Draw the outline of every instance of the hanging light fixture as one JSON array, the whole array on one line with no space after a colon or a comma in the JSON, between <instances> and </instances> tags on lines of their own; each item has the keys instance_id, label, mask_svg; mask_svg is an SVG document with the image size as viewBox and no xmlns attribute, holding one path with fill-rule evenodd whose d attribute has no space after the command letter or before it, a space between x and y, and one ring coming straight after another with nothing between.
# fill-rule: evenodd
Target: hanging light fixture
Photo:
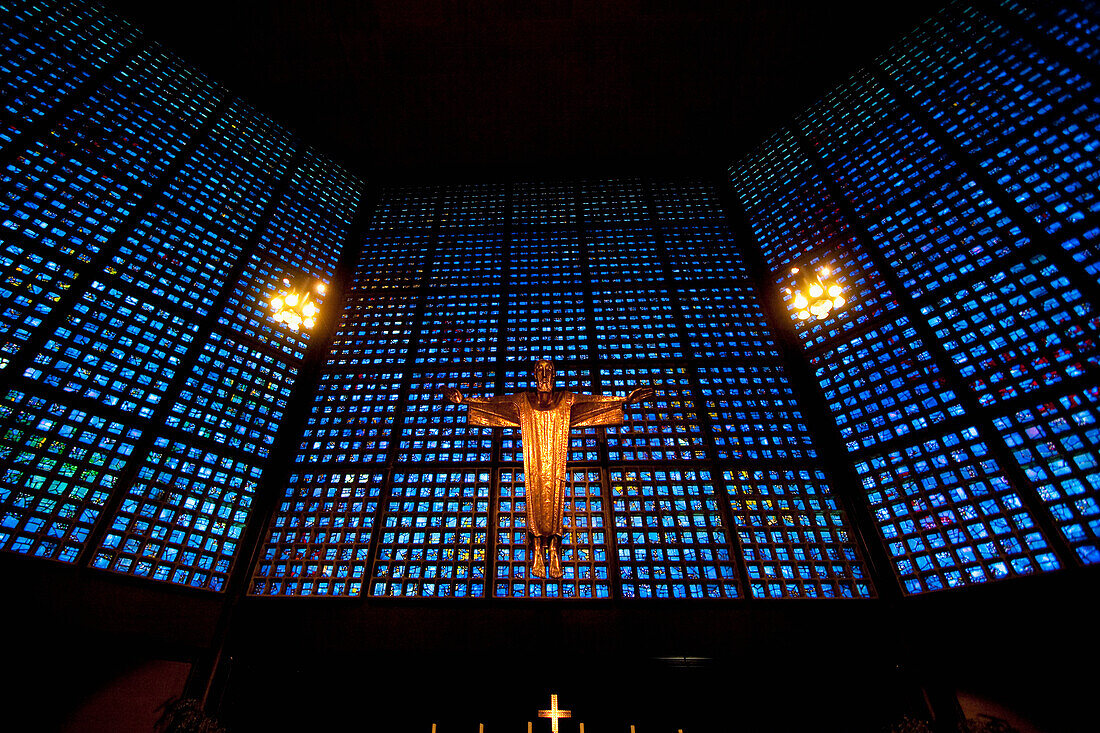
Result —
<instances>
[{"instance_id":1,"label":"hanging light fixture","mask_svg":"<svg viewBox=\"0 0 1100 733\"><path fill-rule=\"evenodd\" d=\"M301 277L294 280L285 276L282 281L285 291L271 300L270 305L273 312L272 318L278 323L283 323L293 331L313 329L319 308L311 300L312 294L323 295L325 291L325 283L318 281L313 282L308 277Z\"/></svg>"},{"instance_id":2,"label":"hanging light fixture","mask_svg":"<svg viewBox=\"0 0 1100 733\"><path fill-rule=\"evenodd\" d=\"M821 320L827 318L829 314L843 306L846 302L843 296L843 289L835 280L835 273L827 266L823 266L814 272L804 273L797 267L791 268L791 274L795 279L796 289L784 288L785 293L793 296L792 304L796 310L796 317L800 320L807 320L812 317Z\"/></svg>"}]
</instances>

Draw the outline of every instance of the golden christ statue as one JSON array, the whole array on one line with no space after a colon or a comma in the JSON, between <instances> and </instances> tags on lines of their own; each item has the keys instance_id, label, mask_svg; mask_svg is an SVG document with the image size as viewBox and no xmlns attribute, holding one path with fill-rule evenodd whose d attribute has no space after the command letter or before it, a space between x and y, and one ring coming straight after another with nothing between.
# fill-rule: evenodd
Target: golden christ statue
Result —
<instances>
[{"instance_id":1,"label":"golden christ statue","mask_svg":"<svg viewBox=\"0 0 1100 733\"><path fill-rule=\"evenodd\" d=\"M549 577L561 578L560 547L563 531L563 502L566 485L566 463L571 428L623 424L623 406L651 399L653 389L646 387L633 390L628 397L577 394L553 389L554 367L550 360L539 360L532 369L537 390L487 398L465 398L456 388L447 388L443 393L452 403L468 405L467 417L469 426L520 428L523 445L523 457L526 493L526 521L534 551L533 576L544 577L546 573L545 554L549 554Z\"/></svg>"}]
</instances>

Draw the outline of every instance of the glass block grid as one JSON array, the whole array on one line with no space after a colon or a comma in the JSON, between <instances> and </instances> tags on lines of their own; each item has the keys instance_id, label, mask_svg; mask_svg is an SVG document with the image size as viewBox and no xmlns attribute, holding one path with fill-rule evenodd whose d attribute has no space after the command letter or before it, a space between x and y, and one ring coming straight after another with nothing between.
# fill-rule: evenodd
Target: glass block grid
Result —
<instances>
[{"instance_id":1,"label":"glass block grid","mask_svg":"<svg viewBox=\"0 0 1100 733\"><path fill-rule=\"evenodd\" d=\"M513 232L510 240L511 261L507 273L507 280L513 285L534 287L579 284L584 283L580 237L575 231L545 231Z\"/></svg>"},{"instance_id":2,"label":"glass block grid","mask_svg":"<svg viewBox=\"0 0 1100 733\"><path fill-rule=\"evenodd\" d=\"M726 470L723 475L750 585L749 594L755 598L873 598L874 593L843 513L838 507L824 475L818 470Z\"/></svg>"},{"instance_id":3,"label":"glass block grid","mask_svg":"<svg viewBox=\"0 0 1100 733\"><path fill-rule=\"evenodd\" d=\"M654 233L648 228L631 229L621 228L589 229L585 235L587 245L589 269L593 283L611 286L621 282L661 282L664 278L664 267Z\"/></svg>"},{"instance_id":4,"label":"glass block grid","mask_svg":"<svg viewBox=\"0 0 1100 733\"><path fill-rule=\"evenodd\" d=\"M0 310L0 370L6 368L13 356L23 347L33 331L39 327L58 301L72 286L78 272L67 264L65 258L54 258L51 252L0 240Z\"/></svg>"},{"instance_id":5,"label":"glass block grid","mask_svg":"<svg viewBox=\"0 0 1100 733\"><path fill-rule=\"evenodd\" d=\"M748 272L734 241L732 231L719 224L714 225L701 224L692 226L665 227L660 230L669 259L673 280L688 280L708 278L725 278L736 279L747 278Z\"/></svg>"},{"instance_id":6,"label":"glass block grid","mask_svg":"<svg viewBox=\"0 0 1100 733\"><path fill-rule=\"evenodd\" d=\"M1047 541L974 428L965 428L857 461L855 465L889 556L906 593L915 594L1056 569L1060 566Z\"/></svg>"},{"instance_id":7,"label":"glass block grid","mask_svg":"<svg viewBox=\"0 0 1100 733\"><path fill-rule=\"evenodd\" d=\"M705 447L687 371L684 367L620 367L600 371L604 393L625 396L635 389L648 386L655 390L654 397L647 401L624 407L624 421L622 425L605 427L610 460L614 462L633 461L689 460L706 458Z\"/></svg>"},{"instance_id":8,"label":"glass block grid","mask_svg":"<svg viewBox=\"0 0 1100 733\"><path fill-rule=\"evenodd\" d=\"M497 344L502 296L498 293L483 293L445 294L429 293L426 299L415 363L432 365L440 363L481 363L494 361L497 354Z\"/></svg>"},{"instance_id":9,"label":"glass block grid","mask_svg":"<svg viewBox=\"0 0 1100 733\"><path fill-rule=\"evenodd\" d=\"M593 292L596 346L600 358L618 358L629 359L683 357L676 329L676 317L671 298L666 290L631 290Z\"/></svg>"},{"instance_id":10,"label":"glass block grid","mask_svg":"<svg viewBox=\"0 0 1100 733\"><path fill-rule=\"evenodd\" d=\"M383 485L383 475L379 473L296 473L291 476L284 496L271 520L270 534L264 546L249 591L252 596L332 596L357 597L362 594L367 573L368 554L377 508Z\"/></svg>"},{"instance_id":11,"label":"glass block grid","mask_svg":"<svg viewBox=\"0 0 1100 733\"><path fill-rule=\"evenodd\" d=\"M868 231L872 242L877 246L913 297L918 298L947 286L959 279L1008 257L1014 252L1029 245L1030 240L1002 209L992 202L984 190L965 172L957 171L947 179L910 196L880 218L868 222Z\"/></svg>"},{"instance_id":12,"label":"glass block grid","mask_svg":"<svg viewBox=\"0 0 1100 733\"><path fill-rule=\"evenodd\" d=\"M1098 411L1100 388L1090 388L1021 409L1012 414L996 418L994 422L1060 531L1083 565L1100 563L1100 479Z\"/></svg>"},{"instance_id":13,"label":"glass block grid","mask_svg":"<svg viewBox=\"0 0 1100 733\"><path fill-rule=\"evenodd\" d=\"M285 412L298 369L251 346L233 340L213 331L199 353L195 365L165 419L166 425L262 459L266 459Z\"/></svg>"},{"instance_id":14,"label":"glass block grid","mask_svg":"<svg viewBox=\"0 0 1100 733\"><path fill-rule=\"evenodd\" d=\"M677 293L687 333L689 347L695 355L709 358L742 359L756 360L765 357L779 358L779 354L774 335L764 319L763 310L752 289L745 280L743 284L725 286L721 289L699 288L687 288Z\"/></svg>"},{"instance_id":15,"label":"glass block grid","mask_svg":"<svg viewBox=\"0 0 1100 733\"><path fill-rule=\"evenodd\" d=\"M1061 245L1065 251L1069 253L1078 264L1082 265L1084 271L1100 282L1100 227L1090 227L1078 235L1070 236L1062 239Z\"/></svg>"},{"instance_id":16,"label":"glass block grid","mask_svg":"<svg viewBox=\"0 0 1100 733\"><path fill-rule=\"evenodd\" d=\"M841 435L850 453L882 445L933 426L951 417L961 416L965 412L957 396L947 384L938 366L906 316L899 316L896 320L884 322L811 358L811 365L826 397Z\"/></svg>"},{"instance_id":17,"label":"glass block grid","mask_svg":"<svg viewBox=\"0 0 1100 733\"><path fill-rule=\"evenodd\" d=\"M314 463L329 464L337 463L380 464L385 462L395 424L400 394L401 374L392 372L362 373L326 371L321 376L305 431L302 436L296 461L300 463Z\"/></svg>"},{"instance_id":18,"label":"glass block grid","mask_svg":"<svg viewBox=\"0 0 1100 733\"><path fill-rule=\"evenodd\" d=\"M583 292L575 291L521 294L509 295L504 330L504 358L525 360L547 358L560 362L588 357L585 298Z\"/></svg>"},{"instance_id":19,"label":"glass block grid","mask_svg":"<svg viewBox=\"0 0 1100 733\"><path fill-rule=\"evenodd\" d=\"M228 578L248 516L261 471L258 467L177 441L158 437L114 517L92 562L93 567L201 589L222 591Z\"/></svg>"},{"instance_id":20,"label":"glass block grid","mask_svg":"<svg viewBox=\"0 0 1100 733\"><path fill-rule=\"evenodd\" d=\"M446 229L465 229L473 227L503 227L505 220L509 188L503 184L463 184L448 187L442 201L440 217L442 227Z\"/></svg>"},{"instance_id":21,"label":"glass block grid","mask_svg":"<svg viewBox=\"0 0 1100 733\"><path fill-rule=\"evenodd\" d=\"M731 598L739 596L734 566L729 554L727 534L719 512L718 501L710 474L704 470L637 470L612 467L610 473L614 527L622 593L625 598Z\"/></svg>"},{"instance_id":22,"label":"glass block grid","mask_svg":"<svg viewBox=\"0 0 1100 733\"><path fill-rule=\"evenodd\" d=\"M353 281L355 286L361 288L381 289L413 287L421 284L428 268L428 257L433 248L434 238L430 231L389 232L372 229L367 235Z\"/></svg>"},{"instance_id":23,"label":"glass block grid","mask_svg":"<svg viewBox=\"0 0 1100 733\"><path fill-rule=\"evenodd\" d=\"M0 436L0 461L4 466L0 475L0 549L72 563L76 561L140 435L140 430L27 392L11 389L0 399L0 424L5 426Z\"/></svg>"},{"instance_id":24,"label":"glass block grid","mask_svg":"<svg viewBox=\"0 0 1100 733\"><path fill-rule=\"evenodd\" d=\"M495 395L494 384L495 378L491 372L464 370L458 371L418 374L413 376L402 419L399 461L411 463L441 461L454 462L487 463L492 459L493 428L467 427L466 407L454 405L444 398L443 390L448 387L458 388L464 397L486 398Z\"/></svg>"},{"instance_id":25,"label":"glass block grid","mask_svg":"<svg viewBox=\"0 0 1100 733\"><path fill-rule=\"evenodd\" d=\"M36 140L14 161L10 162L0 173L0 226L65 255L86 261L92 255L97 254L132 210L140 192L108 164L99 164L90 156L78 155L72 150L54 147L43 140Z\"/></svg>"},{"instance_id":26,"label":"glass block grid","mask_svg":"<svg viewBox=\"0 0 1100 733\"><path fill-rule=\"evenodd\" d=\"M1000 0L998 5L1008 11L1015 14L1030 27L1040 30L1052 40L1063 45L1094 66L1100 63L1100 21L1088 15L1088 1L1058 3L1063 7L1057 7L1052 3L1019 2L1015 0Z\"/></svg>"},{"instance_id":27,"label":"glass block grid","mask_svg":"<svg viewBox=\"0 0 1100 733\"><path fill-rule=\"evenodd\" d=\"M481 231L474 233L470 232L446 233L441 234L433 257L433 266L429 275L429 282L446 285L471 287L482 286L498 286L509 278L507 249L503 233L496 231Z\"/></svg>"},{"instance_id":28,"label":"glass block grid","mask_svg":"<svg viewBox=\"0 0 1100 733\"><path fill-rule=\"evenodd\" d=\"M288 130L237 98L232 102L228 110L215 122L209 137L211 142L218 146L220 153L266 178L274 180L282 178L287 171L296 143Z\"/></svg>"},{"instance_id":29,"label":"glass block grid","mask_svg":"<svg viewBox=\"0 0 1100 733\"><path fill-rule=\"evenodd\" d=\"M710 421L718 456L723 459L744 460L803 460L817 455L792 389L779 364L702 367L699 374L701 392Z\"/></svg>"},{"instance_id":30,"label":"glass block grid","mask_svg":"<svg viewBox=\"0 0 1100 733\"><path fill-rule=\"evenodd\" d=\"M189 159L183 163L178 174L169 182L165 196L199 217L219 225L229 234L246 238L256 228L263 213L274 192L276 179L235 157L220 145L207 140L201 143Z\"/></svg>"},{"instance_id":31,"label":"glass block grid","mask_svg":"<svg viewBox=\"0 0 1100 733\"><path fill-rule=\"evenodd\" d=\"M61 101L72 94L96 72L118 57L138 36L137 31L116 19L107 17L97 8L84 6L52 12L36 31L4 33L4 40L0 42L0 83L3 89L3 104L0 109L0 145L7 144Z\"/></svg>"},{"instance_id":32,"label":"glass block grid","mask_svg":"<svg viewBox=\"0 0 1100 733\"><path fill-rule=\"evenodd\" d=\"M924 314L964 379L983 405L1013 398L1084 373L1088 364L1096 365L1098 360L1097 338L1100 316L1045 255L1039 254L921 308Z\"/></svg>"},{"instance_id":33,"label":"glass block grid","mask_svg":"<svg viewBox=\"0 0 1100 733\"><path fill-rule=\"evenodd\" d=\"M184 319L117 289L94 281L74 307L65 324L59 327L35 357L33 365L24 372L26 376L140 416L150 418L196 336L197 327Z\"/></svg>"},{"instance_id":34,"label":"glass block grid","mask_svg":"<svg viewBox=\"0 0 1100 733\"><path fill-rule=\"evenodd\" d=\"M212 112L222 92L201 74L189 70L175 58L152 47L146 47L135 55L109 80L69 114L52 132L60 150L96 161L99 165L112 166L134 184L147 188L161 176Z\"/></svg>"},{"instance_id":35,"label":"glass block grid","mask_svg":"<svg viewBox=\"0 0 1100 733\"><path fill-rule=\"evenodd\" d=\"M575 185L540 182L517 182L512 187L512 221L514 225L522 226L537 225L567 225L576 223L577 213L577 191Z\"/></svg>"},{"instance_id":36,"label":"glass block grid","mask_svg":"<svg viewBox=\"0 0 1100 733\"><path fill-rule=\"evenodd\" d=\"M332 282L336 265L347 237L347 225L339 220L325 216L310 200L295 194L287 193L280 198L275 206L270 220L260 234L258 246L271 258L294 264L296 270L328 285Z\"/></svg>"},{"instance_id":37,"label":"glass block grid","mask_svg":"<svg viewBox=\"0 0 1100 733\"><path fill-rule=\"evenodd\" d=\"M790 130L782 130L766 140L751 156L730 169L730 175L740 201L766 260L772 268L789 266L812 250L850 238L848 225L824 183L812 170L811 164Z\"/></svg>"},{"instance_id":38,"label":"glass block grid","mask_svg":"<svg viewBox=\"0 0 1100 733\"><path fill-rule=\"evenodd\" d=\"M945 10L908 37L884 65L897 83L947 129L962 147L977 157L981 166L1049 233L1100 209L1096 189L1100 174L1094 152L1100 141L1092 119L1096 113L1080 106L1067 115L1059 111L1062 103L1075 104L1090 91L1091 84L1079 74L1044 56L1021 39L1013 38L1004 28L969 7Z\"/></svg>"},{"instance_id":39,"label":"glass block grid","mask_svg":"<svg viewBox=\"0 0 1100 733\"><path fill-rule=\"evenodd\" d=\"M224 286L226 275L241 255L242 243L239 238L223 236L192 216L169 207L162 201L155 204L132 229L112 256L106 273L116 275L138 291L164 299L177 307L203 317L212 309L215 299Z\"/></svg>"},{"instance_id":40,"label":"glass block grid","mask_svg":"<svg viewBox=\"0 0 1100 733\"><path fill-rule=\"evenodd\" d=\"M397 229L425 229L433 227L437 220L439 204L442 191L439 187L419 186L396 186L383 189L371 220L371 230L376 231L387 231Z\"/></svg>"},{"instance_id":41,"label":"glass block grid","mask_svg":"<svg viewBox=\"0 0 1100 733\"><path fill-rule=\"evenodd\" d=\"M324 218L348 224L352 221L361 199L363 182L360 178L335 162L328 160L312 148L305 146L300 164L291 177L289 183L289 195L306 201L305 208L317 212Z\"/></svg>"},{"instance_id":42,"label":"glass block grid","mask_svg":"<svg viewBox=\"0 0 1100 733\"><path fill-rule=\"evenodd\" d=\"M852 239L840 247L821 251L797 264L804 272L815 271L824 266L830 269L832 280L843 288L845 303L841 308L832 310L824 320L813 317L798 321L793 303L794 294L780 290L789 315L794 322L797 334L808 349L817 348L856 329L886 316L897 309L898 305L895 295L887 285L870 255L856 240ZM779 289L792 288L794 276L784 271L775 278Z\"/></svg>"},{"instance_id":43,"label":"glass block grid","mask_svg":"<svg viewBox=\"0 0 1100 733\"><path fill-rule=\"evenodd\" d=\"M652 184L651 188L658 220L665 222L698 222L710 220L722 220L725 216L717 187L711 183L703 181L687 181L681 182L659 181Z\"/></svg>"},{"instance_id":44,"label":"glass block grid","mask_svg":"<svg viewBox=\"0 0 1100 733\"><path fill-rule=\"evenodd\" d=\"M462 471L447 473L407 473L403 470L395 473L390 494L385 501L379 541L370 581L370 596L458 597L484 597L486 588L486 554L489 519L489 495L491 476L489 471Z\"/></svg>"},{"instance_id":45,"label":"glass block grid","mask_svg":"<svg viewBox=\"0 0 1100 733\"><path fill-rule=\"evenodd\" d=\"M584 222L617 224L623 222L642 222L651 220L650 210L646 200L644 186L640 179L629 178L586 181L579 185L578 192L579 205Z\"/></svg>"},{"instance_id":46,"label":"glass block grid","mask_svg":"<svg viewBox=\"0 0 1100 733\"><path fill-rule=\"evenodd\" d=\"M611 592L606 530L604 523L604 501L601 494L599 469L573 469L568 472L568 487L565 492L563 505L564 513L560 558L563 576L559 579L539 578L531 576L529 564L533 546L526 530L526 502L522 471L506 470L501 471L496 533L496 568L492 593L496 597L531 598L610 598Z\"/></svg>"},{"instance_id":47,"label":"glass block grid","mask_svg":"<svg viewBox=\"0 0 1100 733\"><path fill-rule=\"evenodd\" d=\"M339 327L328 356L327 365L332 366L348 367L385 366L405 363L412 331L415 303L411 297L371 294L356 290L351 292L345 299Z\"/></svg>"},{"instance_id":48,"label":"glass block grid","mask_svg":"<svg viewBox=\"0 0 1100 733\"><path fill-rule=\"evenodd\" d=\"M291 361L299 361L304 355L310 336L310 331L304 328L296 332L273 320L269 304L276 295L283 293L282 278L294 275L294 270L282 263L272 262L258 250L250 255L238 280L226 300L226 306L218 317L218 324L229 328L235 333L252 339L281 352ZM310 300L323 312L325 297L315 293Z\"/></svg>"},{"instance_id":49,"label":"glass block grid","mask_svg":"<svg viewBox=\"0 0 1100 733\"><path fill-rule=\"evenodd\" d=\"M599 460L598 433L599 428L592 427L582 428L573 427L570 432L570 444L567 460L571 462L595 462ZM555 363L555 389L582 394L594 394L590 372L586 369L563 368L563 364ZM513 394L534 389L534 381L531 371L532 364L507 364L516 368L505 371L502 394ZM523 459L521 430L517 429L502 429L502 442L501 462L521 463ZM523 483L520 475L515 481Z\"/></svg>"},{"instance_id":50,"label":"glass block grid","mask_svg":"<svg viewBox=\"0 0 1100 733\"><path fill-rule=\"evenodd\" d=\"M802 130L822 159L826 168L857 211L873 218L877 211L909 198L924 185L956 167L936 141L905 112L899 109L896 100L865 72L860 72L829 94L805 113L802 119Z\"/></svg>"}]
</instances>

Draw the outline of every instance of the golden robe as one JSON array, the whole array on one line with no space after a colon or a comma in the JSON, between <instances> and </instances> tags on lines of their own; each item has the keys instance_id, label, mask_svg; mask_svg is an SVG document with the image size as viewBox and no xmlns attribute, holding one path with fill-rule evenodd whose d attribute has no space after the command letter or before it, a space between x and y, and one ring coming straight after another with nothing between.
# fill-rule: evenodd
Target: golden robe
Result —
<instances>
[{"instance_id":1,"label":"golden robe","mask_svg":"<svg viewBox=\"0 0 1100 733\"><path fill-rule=\"evenodd\" d=\"M468 406L467 419L470 426L519 428L521 432L526 493L527 530L538 537L563 534L563 507L566 482L566 468L571 428L622 424L625 397L575 394L563 391L554 391L548 407L539 409L537 393L527 392L484 399L468 398L462 402Z\"/></svg>"}]
</instances>

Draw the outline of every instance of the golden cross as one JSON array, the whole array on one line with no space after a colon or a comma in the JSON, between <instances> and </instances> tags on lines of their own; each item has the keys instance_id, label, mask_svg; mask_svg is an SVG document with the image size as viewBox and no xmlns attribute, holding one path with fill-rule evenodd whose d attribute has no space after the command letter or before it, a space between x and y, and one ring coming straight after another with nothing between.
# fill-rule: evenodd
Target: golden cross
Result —
<instances>
[{"instance_id":1,"label":"golden cross","mask_svg":"<svg viewBox=\"0 0 1100 733\"><path fill-rule=\"evenodd\" d=\"M539 710L537 715L541 718L552 718L552 733L558 733L559 729L558 722L560 718L567 718L571 717L571 711L558 709L558 696L555 694L551 694L551 706L549 710Z\"/></svg>"}]
</instances>

